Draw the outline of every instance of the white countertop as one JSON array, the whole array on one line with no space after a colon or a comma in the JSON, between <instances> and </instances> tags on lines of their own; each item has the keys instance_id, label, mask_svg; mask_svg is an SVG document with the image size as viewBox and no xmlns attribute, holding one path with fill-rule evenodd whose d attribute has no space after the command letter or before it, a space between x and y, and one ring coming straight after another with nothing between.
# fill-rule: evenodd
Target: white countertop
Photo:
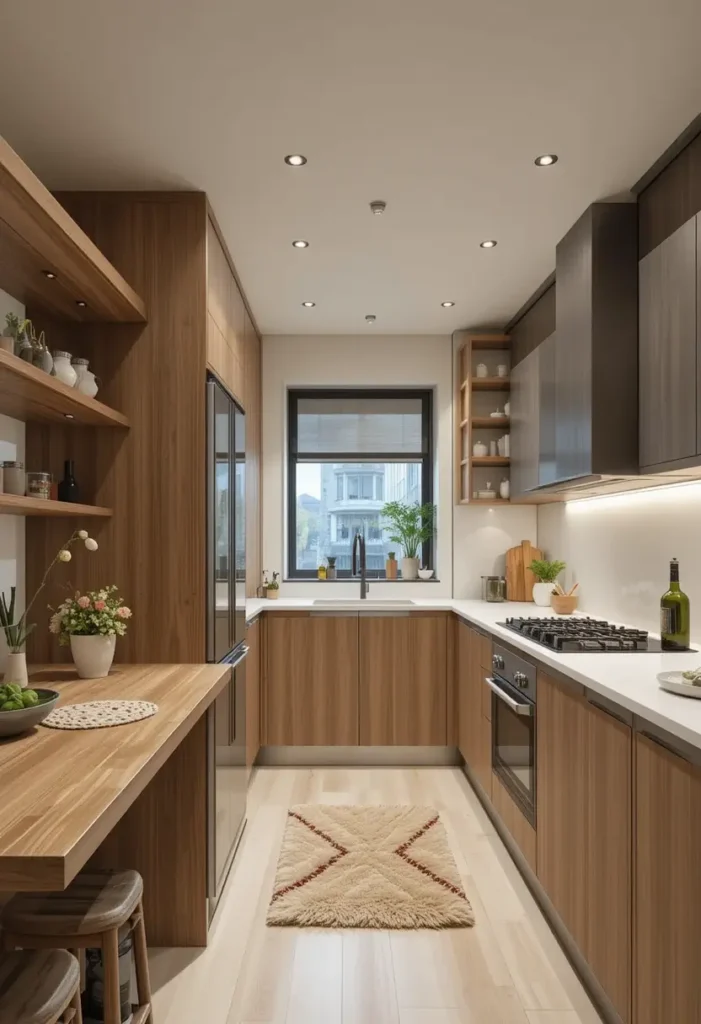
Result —
<instances>
[{"instance_id":1,"label":"white countertop","mask_svg":"<svg viewBox=\"0 0 701 1024\"><path fill-rule=\"evenodd\" d=\"M535 659L542 665L550 667L701 750L701 701L669 693L660 688L656 676L663 671L683 671L701 666L701 644L699 653L679 654L662 653L580 654L557 654L496 624L508 617L543 617L552 613L550 609L540 608L531 603L488 603L478 600L458 600L449 598L415 599L404 608L392 607L390 602L354 599L340 601L332 607L315 605L313 599L280 597L276 602L258 598L247 601L247 620L251 620L264 610L313 610L331 614L335 611L362 610L378 613L386 603L386 611L405 611L438 610L451 611Z\"/></svg>"}]
</instances>

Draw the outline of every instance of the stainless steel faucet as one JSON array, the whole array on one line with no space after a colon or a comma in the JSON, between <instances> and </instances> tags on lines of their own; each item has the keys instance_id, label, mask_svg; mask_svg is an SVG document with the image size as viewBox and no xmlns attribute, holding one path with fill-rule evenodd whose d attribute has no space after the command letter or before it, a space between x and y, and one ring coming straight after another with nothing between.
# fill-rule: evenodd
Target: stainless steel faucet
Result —
<instances>
[{"instance_id":1,"label":"stainless steel faucet","mask_svg":"<svg viewBox=\"0 0 701 1024\"><path fill-rule=\"evenodd\" d=\"M358 532L353 539L352 548L352 573L355 577L358 573L358 561L357 554L359 550L360 590L360 599L366 599L369 588L366 577L366 547L364 537Z\"/></svg>"}]
</instances>

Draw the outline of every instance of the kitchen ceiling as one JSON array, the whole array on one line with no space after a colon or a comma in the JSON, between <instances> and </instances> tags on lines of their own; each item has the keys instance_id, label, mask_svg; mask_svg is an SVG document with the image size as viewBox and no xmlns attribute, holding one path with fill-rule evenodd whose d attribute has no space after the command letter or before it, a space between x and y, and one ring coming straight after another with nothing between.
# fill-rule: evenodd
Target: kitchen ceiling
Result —
<instances>
[{"instance_id":1,"label":"kitchen ceiling","mask_svg":"<svg viewBox=\"0 0 701 1024\"><path fill-rule=\"evenodd\" d=\"M208 193L259 327L265 333L446 333L463 326L502 326L554 267L554 245L589 203L627 190L701 110L699 63L701 7L697 0L597 0L576 4L553 0L358 0L343 4L331 0L127 0L109 4L87 0L27 0L4 4L0 132L51 188L198 188ZM556 165L539 168L533 161L543 153L559 155ZM377 198L388 202L384 216L372 216L368 204ZM283 161L288 154L304 154L308 164L292 168ZM479 248L485 238L499 241L494 249ZM309 240L308 249L293 248L294 239Z\"/></svg>"}]
</instances>

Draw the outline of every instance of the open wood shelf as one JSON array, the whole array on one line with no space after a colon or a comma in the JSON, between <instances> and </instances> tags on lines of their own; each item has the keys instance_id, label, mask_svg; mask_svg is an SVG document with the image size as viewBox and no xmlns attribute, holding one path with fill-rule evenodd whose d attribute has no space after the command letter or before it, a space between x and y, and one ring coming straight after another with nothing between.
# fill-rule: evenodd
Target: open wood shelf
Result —
<instances>
[{"instance_id":1,"label":"open wood shelf","mask_svg":"<svg viewBox=\"0 0 701 1024\"><path fill-rule=\"evenodd\" d=\"M0 492L0 514L53 517L95 517L104 518L113 516L112 509L103 507L8 494Z\"/></svg>"},{"instance_id":2,"label":"open wood shelf","mask_svg":"<svg viewBox=\"0 0 701 1024\"><path fill-rule=\"evenodd\" d=\"M473 377L471 381L471 387L473 391L485 390L510 391L511 386L509 378L495 377Z\"/></svg>"},{"instance_id":3,"label":"open wood shelf","mask_svg":"<svg viewBox=\"0 0 701 1024\"><path fill-rule=\"evenodd\" d=\"M508 467L510 464L510 457L492 456L485 456L477 457L473 456L470 461L474 467Z\"/></svg>"},{"instance_id":4,"label":"open wood shelf","mask_svg":"<svg viewBox=\"0 0 701 1024\"><path fill-rule=\"evenodd\" d=\"M494 335L487 334L483 335L471 335L473 353L474 352L496 350L510 350L511 346L511 339L509 335Z\"/></svg>"},{"instance_id":5,"label":"open wood shelf","mask_svg":"<svg viewBox=\"0 0 701 1024\"><path fill-rule=\"evenodd\" d=\"M8 144L0 137L0 286L26 305L39 305L60 319L79 322L146 322L145 303ZM46 277L46 270L55 275L53 279Z\"/></svg>"},{"instance_id":6,"label":"open wood shelf","mask_svg":"<svg viewBox=\"0 0 701 1024\"><path fill-rule=\"evenodd\" d=\"M500 505L507 505L514 504L508 499L497 498L493 499L481 499L477 498L475 499L462 499L458 504L465 505L483 505L487 506Z\"/></svg>"},{"instance_id":7,"label":"open wood shelf","mask_svg":"<svg viewBox=\"0 0 701 1024\"><path fill-rule=\"evenodd\" d=\"M471 423L473 428L496 429L510 426L510 418L506 416L495 417L487 416L472 416ZM469 421L465 420L461 424L462 427Z\"/></svg>"},{"instance_id":8,"label":"open wood shelf","mask_svg":"<svg viewBox=\"0 0 701 1024\"><path fill-rule=\"evenodd\" d=\"M59 422L65 425L67 420L78 425L129 427L129 422L126 416L66 385L57 379L16 356L0 349L0 413L23 421L50 422Z\"/></svg>"}]
</instances>

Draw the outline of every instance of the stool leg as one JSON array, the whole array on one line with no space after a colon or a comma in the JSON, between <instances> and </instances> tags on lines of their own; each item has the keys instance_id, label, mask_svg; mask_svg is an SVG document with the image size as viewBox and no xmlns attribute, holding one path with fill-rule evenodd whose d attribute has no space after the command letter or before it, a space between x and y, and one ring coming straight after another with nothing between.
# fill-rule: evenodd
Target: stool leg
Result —
<instances>
[{"instance_id":1,"label":"stool leg","mask_svg":"<svg viewBox=\"0 0 701 1024\"><path fill-rule=\"evenodd\" d=\"M133 930L133 944L137 989L139 1005L143 1006L152 1002L148 961L148 954L143 909L141 902L137 909L139 919ZM146 1019L146 1024L152 1024L154 1018L151 1011Z\"/></svg>"},{"instance_id":2,"label":"stool leg","mask_svg":"<svg viewBox=\"0 0 701 1024\"><path fill-rule=\"evenodd\" d=\"M102 934L102 956L104 976L104 1024L121 1024L119 970L118 945L118 930L114 929Z\"/></svg>"},{"instance_id":3,"label":"stool leg","mask_svg":"<svg viewBox=\"0 0 701 1024\"><path fill-rule=\"evenodd\" d=\"M73 1020L73 1024L83 1024L81 997L81 986L79 982L76 991L70 1004L70 1008L74 1010L75 1014Z\"/></svg>"}]
</instances>

